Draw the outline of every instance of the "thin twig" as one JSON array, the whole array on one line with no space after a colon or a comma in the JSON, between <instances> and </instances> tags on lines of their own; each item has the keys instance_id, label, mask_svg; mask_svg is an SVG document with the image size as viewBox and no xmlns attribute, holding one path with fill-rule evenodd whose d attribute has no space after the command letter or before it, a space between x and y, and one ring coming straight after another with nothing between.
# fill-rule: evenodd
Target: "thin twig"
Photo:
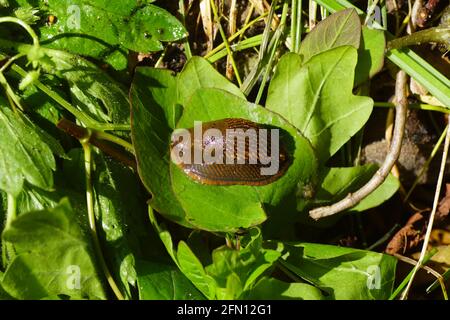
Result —
<instances>
[{"instance_id":1,"label":"thin twig","mask_svg":"<svg viewBox=\"0 0 450 320\"><path fill-rule=\"evenodd\" d=\"M231 0L230 10L229 15L229 19L228 26L229 36L232 36L236 31L236 21L237 15L236 0ZM226 78L232 80L233 76L233 68L229 54L227 57L226 68Z\"/></svg>"},{"instance_id":2,"label":"thin twig","mask_svg":"<svg viewBox=\"0 0 450 320\"><path fill-rule=\"evenodd\" d=\"M397 73L395 94L396 98L396 112L395 127L392 142L390 146L389 151L383 164L371 179L361 188L354 193L349 194L342 200L330 206L319 207L310 211L309 213L312 218L316 220L325 217L330 216L350 208L354 206L370 194L384 182L398 158L400 153L403 137L408 104L406 91L407 77L405 72L401 70Z\"/></svg>"},{"instance_id":3,"label":"thin twig","mask_svg":"<svg viewBox=\"0 0 450 320\"><path fill-rule=\"evenodd\" d=\"M431 267L425 265L421 267L435 277L438 281L441 287L442 292L445 300L448 300L448 297L444 279L442 275L438 272L431 268ZM416 261L408 257L396 253L392 254L398 259L402 261L412 265L414 266L418 265Z\"/></svg>"},{"instance_id":4,"label":"thin twig","mask_svg":"<svg viewBox=\"0 0 450 320\"><path fill-rule=\"evenodd\" d=\"M428 245L430 238L437 209L439 202L440 192L442 184L446 163L450 141L450 126L447 126L447 132L445 140L444 149L438 179L436 186L435 195L433 203L433 207L428 224L426 233L420 256L417 264L414 269L411 277L405 290L402 294L401 298L406 299L409 291L411 287L412 283L419 268L422 267L424 258L426 254Z\"/></svg>"}]
</instances>

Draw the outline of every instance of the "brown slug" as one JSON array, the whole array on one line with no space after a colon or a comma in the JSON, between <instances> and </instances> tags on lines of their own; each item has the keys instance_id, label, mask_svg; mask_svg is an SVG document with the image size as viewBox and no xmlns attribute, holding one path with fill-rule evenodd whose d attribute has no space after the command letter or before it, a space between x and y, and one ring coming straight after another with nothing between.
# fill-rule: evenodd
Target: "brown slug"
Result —
<instances>
[{"instance_id":1,"label":"brown slug","mask_svg":"<svg viewBox=\"0 0 450 320\"><path fill-rule=\"evenodd\" d=\"M279 133L280 129L267 127L248 120L237 118L227 118L204 123L195 122L194 127L187 129L177 129L172 136L171 150L171 158L188 176L203 184L214 185L238 185L259 186L272 183L283 175L289 167L291 162L288 156L286 146L282 143Z\"/></svg>"}]
</instances>

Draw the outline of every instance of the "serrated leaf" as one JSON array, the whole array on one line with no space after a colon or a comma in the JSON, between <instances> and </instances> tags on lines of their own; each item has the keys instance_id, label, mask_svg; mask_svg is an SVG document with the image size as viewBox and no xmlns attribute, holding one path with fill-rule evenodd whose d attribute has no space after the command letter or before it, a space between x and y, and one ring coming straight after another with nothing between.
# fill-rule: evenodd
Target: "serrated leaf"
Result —
<instances>
[{"instance_id":1,"label":"serrated leaf","mask_svg":"<svg viewBox=\"0 0 450 320\"><path fill-rule=\"evenodd\" d=\"M316 150L320 162L323 163L340 149L354 134L358 132L368 119L372 111L373 101L368 97L354 96L352 92L353 84L353 73L357 60L357 53L355 48L348 46L343 46L323 52L314 56L306 63L302 65L301 56L291 53L287 54L281 58L274 76L270 84L266 106L267 108L280 114L296 127L309 139Z\"/></svg>"},{"instance_id":2,"label":"serrated leaf","mask_svg":"<svg viewBox=\"0 0 450 320\"><path fill-rule=\"evenodd\" d=\"M53 171L56 167L51 148L44 142L34 126L30 125L27 119L18 112L14 113L10 108L4 106L5 102L1 100L2 106L0 106L0 135L2 138L0 145L0 189L5 191L14 195L18 195L22 189L23 184L25 179L31 184L47 190L53 187Z\"/></svg>"},{"instance_id":3,"label":"serrated leaf","mask_svg":"<svg viewBox=\"0 0 450 320\"><path fill-rule=\"evenodd\" d=\"M39 1L40 8L53 17L53 23L47 23L40 28L41 39L45 40L44 45L57 49L69 51L78 54L109 60L116 69L123 70L126 66L128 50L139 52L145 52L158 51L163 49L162 41L175 41L185 37L187 33L182 24L173 16L165 10L156 6L149 4L149 1L129 0L112 2L103 0L73 0L69 2L56 0Z\"/></svg>"},{"instance_id":4,"label":"serrated leaf","mask_svg":"<svg viewBox=\"0 0 450 320\"><path fill-rule=\"evenodd\" d=\"M305 38L302 42L300 48L299 53L304 64L313 56L331 49L341 46L352 46L356 49L358 49L360 45L361 29L361 23L357 13L354 9L344 9L346 10L339 11L331 15L317 24L314 28Z\"/></svg>"}]
</instances>

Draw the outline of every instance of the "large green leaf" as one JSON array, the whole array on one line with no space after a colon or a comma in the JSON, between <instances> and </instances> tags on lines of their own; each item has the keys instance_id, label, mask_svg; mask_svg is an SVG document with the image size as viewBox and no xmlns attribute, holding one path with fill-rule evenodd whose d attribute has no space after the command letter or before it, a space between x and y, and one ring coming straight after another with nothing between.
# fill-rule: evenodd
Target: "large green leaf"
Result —
<instances>
[{"instance_id":1,"label":"large green leaf","mask_svg":"<svg viewBox=\"0 0 450 320\"><path fill-rule=\"evenodd\" d=\"M353 84L353 72L355 68L357 59L357 53L355 48L348 46L342 46L313 56L307 63L303 64L299 55L291 53L287 54L281 58L274 76L270 84L266 106L267 108L280 114L296 127L311 141L317 152L319 160L322 164L331 156L357 132L358 132L368 119L372 111L373 101L367 97L354 96L352 92Z\"/></svg>"},{"instance_id":2,"label":"large green leaf","mask_svg":"<svg viewBox=\"0 0 450 320\"><path fill-rule=\"evenodd\" d=\"M375 165L365 165L365 166L342 168L327 168L322 171L320 180L322 181L320 187L317 189L314 201L323 205L327 203L335 203L344 197L348 194L357 190L370 180L377 170L379 168ZM389 175L382 185L381 185L373 192L354 207L349 210L354 211L363 211L379 205L391 197L397 190L399 186L398 180L394 176Z\"/></svg>"},{"instance_id":3,"label":"large green leaf","mask_svg":"<svg viewBox=\"0 0 450 320\"><path fill-rule=\"evenodd\" d=\"M40 14L45 17L54 16L51 23L42 23L40 28L41 38L44 45L53 48L67 51L77 54L90 56L107 62L117 69L126 69L127 59L128 50L139 52L148 52L162 50L163 46L161 41L175 41L185 37L187 33L182 24L173 16L165 10L150 4L151 1L129 0L111 2L103 0L73 0L69 1L47 0L26 1L42 10Z\"/></svg>"},{"instance_id":4,"label":"large green leaf","mask_svg":"<svg viewBox=\"0 0 450 320\"><path fill-rule=\"evenodd\" d=\"M160 213L181 224L186 224L184 211L176 198L171 185L169 171L169 156L170 136L176 122L177 94L177 81L170 71L150 68L138 68L130 91L132 122L132 135L137 161L139 175L143 183L153 196L150 205Z\"/></svg>"},{"instance_id":5,"label":"large green leaf","mask_svg":"<svg viewBox=\"0 0 450 320\"><path fill-rule=\"evenodd\" d=\"M96 268L87 235L83 234L73 211L67 200L62 200L59 206L52 209L30 212L19 215L12 223L10 227L3 232L3 241L11 242L17 251L17 255L8 267L3 278L2 286L12 297L20 299L39 299L55 295L65 295L74 297L95 298L105 298L105 293Z\"/></svg>"},{"instance_id":6,"label":"large green leaf","mask_svg":"<svg viewBox=\"0 0 450 320\"><path fill-rule=\"evenodd\" d=\"M139 296L140 300L204 300L204 297L178 269L172 265L162 263L145 261L137 261L137 268Z\"/></svg>"},{"instance_id":7,"label":"large green leaf","mask_svg":"<svg viewBox=\"0 0 450 320\"><path fill-rule=\"evenodd\" d=\"M242 185L222 186L203 185L195 181L185 174L178 166L171 162L171 174L173 190L185 210L189 222L201 229L213 231L234 231L240 228L247 228L261 223L267 218L263 207L266 203L275 206L280 205L284 197L292 192L299 182L307 182L315 176L317 161L309 142L292 126L278 115L266 109L224 91L216 89L202 89L196 91L187 105L178 124L178 128L190 128L194 126L194 121L201 121L205 122L227 118L244 118L260 124L275 127L286 133L286 144L292 146L291 155L292 163L282 177L270 184L258 187Z\"/></svg>"},{"instance_id":8,"label":"large green leaf","mask_svg":"<svg viewBox=\"0 0 450 320\"><path fill-rule=\"evenodd\" d=\"M137 160L139 174L145 186L152 194L151 206L159 212L174 221L186 226L193 226L185 217L185 212L174 192L169 171L170 161L169 152L171 135L182 113L182 107L196 90L202 88L218 88L229 92L241 97L243 96L239 89L216 71L205 59L198 57L193 57L185 66L182 72L176 77L168 70L149 68L137 68L130 93L132 114L132 134Z\"/></svg>"},{"instance_id":9,"label":"large green leaf","mask_svg":"<svg viewBox=\"0 0 450 320\"><path fill-rule=\"evenodd\" d=\"M318 287L326 294L328 299L345 300L359 299L363 300L370 299L387 299L392 292L395 278L396 259L391 256L379 253L348 248L327 245L306 243L288 244L277 243L279 248L283 248L284 260L282 264L300 277Z\"/></svg>"},{"instance_id":10,"label":"large green leaf","mask_svg":"<svg viewBox=\"0 0 450 320\"><path fill-rule=\"evenodd\" d=\"M14 195L18 195L22 189L23 184L25 180L34 185L44 189L50 189L53 185L53 175L52 171L56 168L52 150L41 138L42 134L24 115L19 112L14 112L6 106L2 99L0 109L0 135L1 139L0 146L0 189L5 191Z\"/></svg>"},{"instance_id":11,"label":"large green leaf","mask_svg":"<svg viewBox=\"0 0 450 320\"><path fill-rule=\"evenodd\" d=\"M116 123L129 123L129 102L127 94L124 88L110 76L95 65L87 60L63 51L41 48L42 52L51 59L54 68L46 71L59 75L68 81L74 105L87 114L100 121L108 121Z\"/></svg>"},{"instance_id":12,"label":"large green leaf","mask_svg":"<svg viewBox=\"0 0 450 320\"><path fill-rule=\"evenodd\" d=\"M320 22L305 38L302 42L300 48L299 53L302 58L303 63L309 61L311 57L322 52L344 45L352 46L356 49L358 49L360 45L361 29L361 23L357 13L354 9L347 9L335 13Z\"/></svg>"}]
</instances>

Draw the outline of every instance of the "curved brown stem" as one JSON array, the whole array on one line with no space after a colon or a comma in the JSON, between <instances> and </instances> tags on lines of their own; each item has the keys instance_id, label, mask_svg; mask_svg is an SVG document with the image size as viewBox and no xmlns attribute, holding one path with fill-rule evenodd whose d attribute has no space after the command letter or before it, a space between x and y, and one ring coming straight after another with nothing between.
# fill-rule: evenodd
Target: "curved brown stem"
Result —
<instances>
[{"instance_id":1,"label":"curved brown stem","mask_svg":"<svg viewBox=\"0 0 450 320\"><path fill-rule=\"evenodd\" d=\"M396 82L395 95L396 115L394 131L391 145L390 146L389 151L383 164L369 181L365 185L355 192L349 194L342 200L332 205L317 208L310 211L309 214L313 219L318 219L333 215L353 207L370 194L382 184L392 169L400 154L406 119L408 101L407 100L406 83L407 85L407 77L405 72L401 70L397 73Z\"/></svg>"}]
</instances>

